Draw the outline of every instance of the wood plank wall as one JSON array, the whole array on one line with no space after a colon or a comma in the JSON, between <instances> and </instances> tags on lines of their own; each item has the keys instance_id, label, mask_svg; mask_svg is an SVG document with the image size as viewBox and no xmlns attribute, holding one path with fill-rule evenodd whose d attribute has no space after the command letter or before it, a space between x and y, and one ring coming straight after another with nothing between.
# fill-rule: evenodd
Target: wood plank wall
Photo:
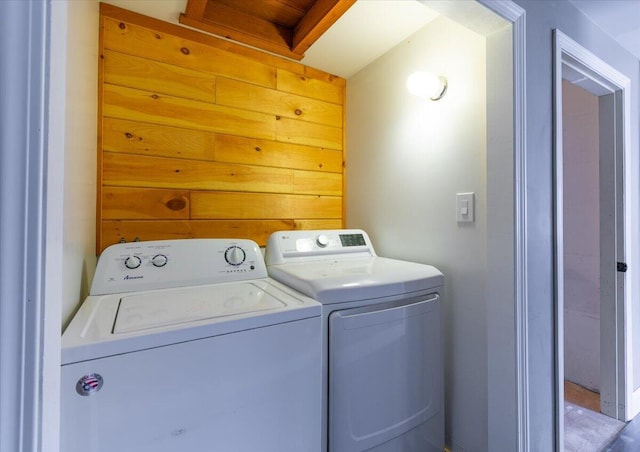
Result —
<instances>
[{"instance_id":1,"label":"wood plank wall","mask_svg":"<svg viewBox=\"0 0 640 452\"><path fill-rule=\"evenodd\" d=\"M121 241L211 237L251 238L263 246L271 233L277 230L339 228L343 226L345 80L303 65L185 28L102 3L100 22L97 236L97 254L111 244Z\"/></svg>"}]
</instances>

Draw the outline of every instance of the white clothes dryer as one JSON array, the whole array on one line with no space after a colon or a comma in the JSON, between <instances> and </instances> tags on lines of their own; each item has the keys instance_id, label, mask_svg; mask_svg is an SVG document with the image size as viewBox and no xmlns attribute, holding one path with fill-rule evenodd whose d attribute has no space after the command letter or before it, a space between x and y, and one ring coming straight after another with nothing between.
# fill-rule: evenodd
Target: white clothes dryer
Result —
<instances>
[{"instance_id":1,"label":"white clothes dryer","mask_svg":"<svg viewBox=\"0 0 640 452\"><path fill-rule=\"evenodd\" d=\"M268 241L265 258L269 276L322 303L323 315L323 451L338 452L374 451L379 452L440 452L444 451L443 368L440 308L444 279L442 274L432 266L378 257L367 234L361 230L322 230L318 231L283 231L272 234Z\"/></svg>"},{"instance_id":2,"label":"white clothes dryer","mask_svg":"<svg viewBox=\"0 0 640 452\"><path fill-rule=\"evenodd\" d=\"M247 452L320 451L321 437L321 305L269 278L260 249L253 241L225 239L193 239L141 242L112 245L100 256L90 293L62 336L61 450L65 452Z\"/></svg>"}]
</instances>

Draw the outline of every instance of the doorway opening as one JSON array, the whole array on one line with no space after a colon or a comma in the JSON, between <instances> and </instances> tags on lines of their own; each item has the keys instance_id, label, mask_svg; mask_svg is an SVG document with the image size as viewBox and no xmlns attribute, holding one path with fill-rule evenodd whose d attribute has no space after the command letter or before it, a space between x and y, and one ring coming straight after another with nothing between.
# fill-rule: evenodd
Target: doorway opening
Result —
<instances>
[{"instance_id":1,"label":"doorway opening","mask_svg":"<svg viewBox=\"0 0 640 452\"><path fill-rule=\"evenodd\" d=\"M615 117L614 102L609 98L615 94L603 93L599 95L580 86L586 78L566 65L563 69L562 91L563 191L563 239L564 321L562 326L564 334L564 391L565 451L600 451L623 426L613 406L615 385L613 369L608 367L609 354L606 346L601 354L600 340L606 338L606 319L601 318L601 304L614 304L616 295L606 278L614 273L607 271L616 238L615 231L610 231L615 224L616 193L611 190L617 172L612 171L615 161L610 139L616 127L609 119Z\"/></svg>"},{"instance_id":2,"label":"doorway opening","mask_svg":"<svg viewBox=\"0 0 640 452\"><path fill-rule=\"evenodd\" d=\"M555 102L555 251L556 347L557 450L600 450L619 431L630 412L628 383L632 378L626 352L625 311L629 297L625 279L627 247L625 220L626 195L625 162L629 152L628 129L628 79L617 72L556 29L554 82Z\"/></svg>"}]
</instances>

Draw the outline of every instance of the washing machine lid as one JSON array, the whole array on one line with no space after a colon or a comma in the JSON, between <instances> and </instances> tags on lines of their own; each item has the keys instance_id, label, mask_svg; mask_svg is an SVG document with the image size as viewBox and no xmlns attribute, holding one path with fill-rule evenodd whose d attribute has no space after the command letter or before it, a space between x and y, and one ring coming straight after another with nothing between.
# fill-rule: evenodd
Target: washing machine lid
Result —
<instances>
[{"instance_id":1,"label":"washing machine lid","mask_svg":"<svg viewBox=\"0 0 640 452\"><path fill-rule=\"evenodd\" d=\"M319 260L272 265L268 267L269 276L324 304L358 301L394 296L408 295L436 289L444 283L444 276L433 266L374 256L374 257Z\"/></svg>"},{"instance_id":2,"label":"washing machine lid","mask_svg":"<svg viewBox=\"0 0 640 452\"><path fill-rule=\"evenodd\" d=\"M312 299L298 294L274 280L266 278L261 280L194 286L190 287L88 297L64 333L62 339L62 360L65 364L119 354L181 342L268 326L313 317L320 317L321 306Z\"/></svg>"},{"instance_id":3,"label":"washing machine lid","mask_svg":"<svg viewBox=\"0 0 640 452\"><path fill-rule=\"evenodd\" d=\"M287 304L266 291L266 283L234 284L225 284L202 287L191 287L181 290L177 293L173 291L164 291L153 293L136 294L123 296L120 300L113 330L114 334L130 333L153 328L170 326L207 319L213 319L241 314L256 313L268 310L285 308Z\"/></svg>"}]
</instances>

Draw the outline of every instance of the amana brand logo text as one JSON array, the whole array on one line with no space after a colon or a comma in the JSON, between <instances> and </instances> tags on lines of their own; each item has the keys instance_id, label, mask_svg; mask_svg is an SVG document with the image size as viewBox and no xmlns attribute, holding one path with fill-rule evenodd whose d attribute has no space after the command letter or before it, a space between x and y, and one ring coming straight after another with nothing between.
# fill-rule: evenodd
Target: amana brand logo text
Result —
<instances>
[{"instance_id":1,"label":"amana brand logo text","mask_svg":"<svg viewBox=\"0 0 640 452\"><path fill-rule=\"evenodd\" d=\"M76 385L76 390L79 395L84 396L88 396L93 394L97 392L102 388L103 384L103 378L100 374L94 373L86 375L79 379Z\"/></svg>"},{"instance_id":2,"label":"amana brand logo text","mask_svg":"<svg viewBox=\"0 0 640 452\"><path fill-rule=\"evenodd\" d=\"M143 275L135 276L126 275L124 278L124 280L142 279L143 279Z\"/></svg>"}]
</instances>

